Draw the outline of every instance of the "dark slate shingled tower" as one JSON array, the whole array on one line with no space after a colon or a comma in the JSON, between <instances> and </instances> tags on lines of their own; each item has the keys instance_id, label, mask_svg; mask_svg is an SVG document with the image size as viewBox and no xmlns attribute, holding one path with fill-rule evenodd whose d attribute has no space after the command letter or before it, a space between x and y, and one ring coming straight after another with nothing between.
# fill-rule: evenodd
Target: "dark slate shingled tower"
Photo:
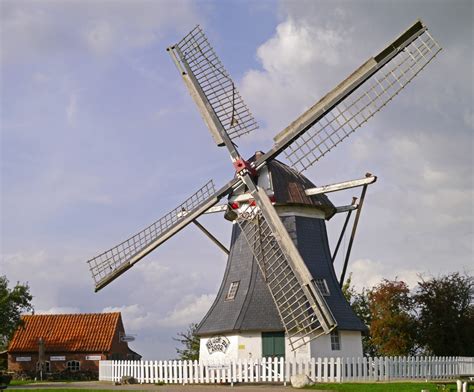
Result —
<instances>
[{"instance_id":1,"label":"dark slate shingled tower","mask_svg":"<svg viewBox=\"0 0 474 392\"><path fill-rule=\"evenodd\" d=\"M354 313L344 297L337 280L331 259L325 223L325 219L331 218L335 212L335 207L325 195L307 196L303 190L316 186L305 177L281 162L274 160L268 166L268 171L260 175L259 184L265 181L267 175L267 193L274 196L275 205L284 224L312 275L327 291L325 298L337 322L339 331L365 331L366 327ZM239 225L233 224L230 253L222 283L214 303L197 328L197 335L201 337L244 333L250 331L255 332L284 331L278 312L260 269L244 236L241 232ZM234 282L239 282L234 298L229 298L231 287ZM230 196L230 201L238 195Z\"/></svg>"}]
</instances>

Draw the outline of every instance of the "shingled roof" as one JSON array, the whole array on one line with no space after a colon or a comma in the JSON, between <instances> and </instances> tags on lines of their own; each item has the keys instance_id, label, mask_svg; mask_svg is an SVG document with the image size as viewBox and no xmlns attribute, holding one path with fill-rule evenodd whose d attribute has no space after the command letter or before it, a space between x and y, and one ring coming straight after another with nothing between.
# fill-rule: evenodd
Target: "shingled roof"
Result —
<instances>
[{"instance_id":1,"label":"shingled roof","mask_svg":"<svg viewBox=\"0 0 474 392\"><path fill-rule=\"evenodd\" d=\"M22 317L24 324L17 329L9 346L8 352L30 352L38 350L38 338L43 337L48 352L107 352L111 350L114 336L117 329L124 331L120 312L113 313L78 314L38 315L26 315Z\"/></svg>"}]
</instances>

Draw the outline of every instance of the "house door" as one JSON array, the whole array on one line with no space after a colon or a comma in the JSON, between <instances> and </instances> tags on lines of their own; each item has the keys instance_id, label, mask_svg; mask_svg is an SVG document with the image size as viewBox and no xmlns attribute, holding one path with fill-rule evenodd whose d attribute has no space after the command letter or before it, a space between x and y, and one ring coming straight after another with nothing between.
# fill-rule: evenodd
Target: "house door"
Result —
<instances>
[{"instance_id":1,"label":"house door","mask_svg":"<svg viewBox=\"0 0 474 392\"><path fill-rule=\"evenodd\" d=\"M285 357L285 332L262 332L262 357Z\"/></svg>"}]
</instances>

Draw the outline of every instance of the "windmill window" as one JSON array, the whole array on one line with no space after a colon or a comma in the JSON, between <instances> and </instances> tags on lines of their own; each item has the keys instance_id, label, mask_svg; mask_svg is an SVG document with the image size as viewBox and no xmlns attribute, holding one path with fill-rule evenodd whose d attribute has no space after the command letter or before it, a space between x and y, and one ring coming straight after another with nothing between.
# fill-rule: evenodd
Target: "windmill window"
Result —
<instances>
[{"instance_id":1,"label":"windmill window","mask_svg":"<svg viewBox=\"0 0 474 392\"><path fill-rule=\"evenodd\" d=\"M72 372L75 372L80 370L80 362L78 361L72 360L67 362L67 369Z\"/></svg>"},{"instance_id":2,"label":"windmill window","mask_svg":"<svg viewBox=\"0 0 474 392\"><path fill-rule=\"evenodd\" d=\"M315 279L314 281L316 285L320 291L323 296L329 296L330 294L330 292L327 283L325 279Z\"/></svg>"},{"instance_id":3,"label":"windmill window","mask_svg":"<svg viewBox=\"0 0 474 392\"><path fill-rule=\"evenodd\" d=\"M237 293L240 281L236 281L231 283L226 297L226 301L233 300L235 299L236 293Z\"/></svg>"},{"instance_id":4,"label":"windmill window","mask_svg":"<svg viewBox=\"0 0 474 392\"><path fill-rule=\"evenodd\" d=\"M334 330L330 332L331 345L331 349L332 351L336 351L341 350L340 335L338 330Z\"/></svg>"}]
</instances>

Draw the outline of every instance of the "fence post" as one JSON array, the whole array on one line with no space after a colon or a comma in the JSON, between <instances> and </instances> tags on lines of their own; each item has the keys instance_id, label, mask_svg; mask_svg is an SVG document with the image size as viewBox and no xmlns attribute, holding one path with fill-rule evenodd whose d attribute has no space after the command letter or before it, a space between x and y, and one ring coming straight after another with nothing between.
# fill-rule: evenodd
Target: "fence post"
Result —
<instances>
[{"instance_id":1,"label":"fence post","mask_svg":"<svg viewBox=\"0 0 474 392\"><path fill-rule=\"evenodd\" d=\"M285 358L285 362L284 377L284 385L285 387L287 383L290 379L290 373L289 375L290 369L289 370L290 365L290 360Z\"/></svg>"},{"instance_id":2,"label":"fence post","mask_svg":"<svg viewBox=\"0 0 474 392\"><path fill-rule=\"evenodd\" d=\"M313 356L310 360L310 378L312 382L315 382L316 380L315 358Z\"/></svg>"},{"instance_id":3,"label":"fence post","mask_svg":"<svg viewBox=\"0 0 474 392\"><path fill-rule=\"evenodd\" d=\"M344 365L344 358L338 357L336 359L336 382L341 382L342 378L342 373L343 369L342 368Z\"/></svg>"},{"instance_id":4,"label":"fence post","mask_svg":"<svg viewBox=\"0 0 474 392\"><path fill-rule=\"evenodd\" d=\"M192 361L184 360L183 363L183 375L182 384L184 385L188 383L188 369L189 363Z\"/></svg>"},{"instance_id":5,"label":"fence post","mask_svg":"<svg viewBox=\"0 0 474 392\"><path fill-rule=\"evenodd\" d=\"M241 382L242 382L243 378L243 367L242 360L243 359L239 358L236 365L237 370L235 371L237 372L236 377L236 381Z\"/></svg>"}]
</instances>

